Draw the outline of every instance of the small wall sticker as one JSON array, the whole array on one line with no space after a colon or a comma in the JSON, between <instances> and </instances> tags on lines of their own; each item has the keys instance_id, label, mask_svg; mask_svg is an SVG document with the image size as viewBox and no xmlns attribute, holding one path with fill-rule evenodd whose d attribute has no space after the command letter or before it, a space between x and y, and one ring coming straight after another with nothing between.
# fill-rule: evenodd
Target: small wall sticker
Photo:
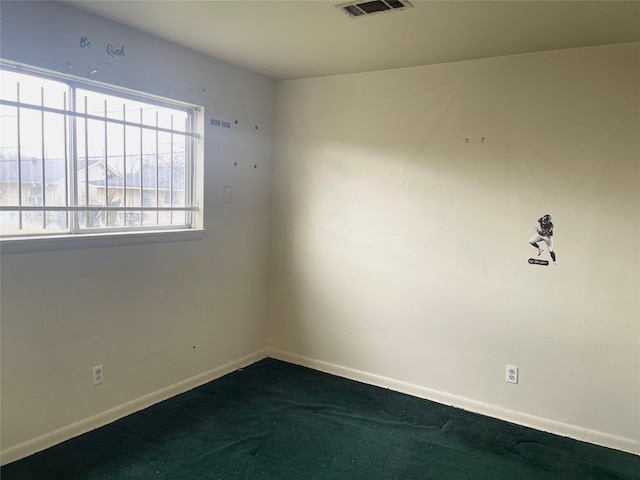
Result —
<instances>
[{"instance_id":1,"label":"small wall sticker","mask_svg":"<svg viewBox=\"0 0 640 480\"><path fill-rule=\"evenodd\" d=\"M548 248L549 253L554 265L557 264L556 254L554 250L553 238L554 232L554 227L550 213L545 215L538 219L538 225L533 228L537 233L530 238L529 243L538 250L538 258L531 258L528 260L529 264L544 265L548 265L550 261L540 258L544 251L540 246L539 242L544 241Z\"/></svg>"},{"instance_id":2,"label":"small wall sticker","mask_svg":"<svg viewBox=\"0 0 640 480\"><path fill-rule=\"evenodd\" d=\"M106 46L106 52L108 56L113 57L125 57L125 49L124 45L118 46L108 43ZM80 36L79 47L82 48L92 48L94 45L90 39L85 36Z\"/></svg>"},{"instance_id":3,"label":"small wall sticker","mask_svg":"<svg viewBox=\"0 0 640 480\"><path fill-rule=\"evenodd\" d=\"M112 57L123 56L125 56L124 47L125 46L116 47L109 43L107 46L106 51L107 49L107 54Z\"/></svg>"},{"instance_id":4,"label":"small wall sticker","mask_svg":"<svg viewBox=\"0 0 640 480\"><path fill-rule=\"evenodd\" d=\"M211 121L211 125L218 127L226 128L229 129L232 127L231 122L227 121L223 121L218 119L213 119L212 117Z\"/></svg>"}]
</instances>

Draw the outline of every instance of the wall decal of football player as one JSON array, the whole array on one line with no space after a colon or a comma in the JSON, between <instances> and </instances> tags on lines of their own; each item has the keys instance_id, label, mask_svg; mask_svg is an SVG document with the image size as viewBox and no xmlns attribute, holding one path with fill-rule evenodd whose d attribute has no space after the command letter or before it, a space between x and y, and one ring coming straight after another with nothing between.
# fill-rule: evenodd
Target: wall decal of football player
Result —
<instances>
[{"instance_id":1,"label":"wall decal of football player","mask_svg":"<svg viewBox=\"0 0 640 480\"><path fill-rule=\"evenodd\" d=\"M556 257L553 247L553 232L554 226L551 220L551 216L548 214L544 214L538 221L539 225L534 227L536 234L528 241L531 245L538 249L538 256L540 256L543 252L542 248L538 245L538 242L543 241L548 245L549 252L554 264L557 264Z\"/></svg>"}]
</instances>

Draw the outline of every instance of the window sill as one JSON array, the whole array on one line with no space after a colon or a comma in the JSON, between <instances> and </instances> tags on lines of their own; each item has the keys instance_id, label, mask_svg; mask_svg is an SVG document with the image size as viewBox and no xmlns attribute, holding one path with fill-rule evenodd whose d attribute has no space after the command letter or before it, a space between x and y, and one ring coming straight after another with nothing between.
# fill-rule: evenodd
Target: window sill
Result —
<instances>
[{"instance_id":1,"label":"window sill","mask_svg":"<svg viewBox=\"0 0 640 480\"><path fill-rule=\"evenodd\" d=\"M141 232L82 234L71 235L4 239L0 240L0 255L15 254L36 253L40 252L92 248L98 248L135 245L142 245L158 243L167 243L202 240L206 234L205 230L188 229L190 230L158 231L145 231Z\"/></svg>"}]
</instances>

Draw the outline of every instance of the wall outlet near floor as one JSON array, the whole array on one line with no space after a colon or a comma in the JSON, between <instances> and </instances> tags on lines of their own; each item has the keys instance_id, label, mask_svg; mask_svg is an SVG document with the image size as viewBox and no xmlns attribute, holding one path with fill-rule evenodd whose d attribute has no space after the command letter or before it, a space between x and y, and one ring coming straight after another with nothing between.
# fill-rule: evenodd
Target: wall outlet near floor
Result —
<instances>
[{"instance_id":1,"label":"wall outlet near floor","mask_svg":"<svg viewBox=\"0 0 640 480\"><path fill-rule=\"evenodd\" d=\"M103 382L104 380L104 369L103 365L100 365L93 367L92 372L93 384L94 386L99 384Z\"/></svg>"},{"instance_id":2,"label":"wall outlet near floor","mask_svg":"<svg viewBox=\"0 0 640 480\"><path fill-rule=\"evenodd\" d=\"M517 366L507 365L506 368L506 382L509 383L518 384L518 368Z\"/></svg>"}]
</instances>

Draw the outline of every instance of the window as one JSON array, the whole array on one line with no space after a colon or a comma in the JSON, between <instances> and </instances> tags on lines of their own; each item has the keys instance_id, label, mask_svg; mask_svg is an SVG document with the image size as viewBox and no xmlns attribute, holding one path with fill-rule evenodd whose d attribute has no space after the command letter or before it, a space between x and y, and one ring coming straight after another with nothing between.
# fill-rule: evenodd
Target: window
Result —
<instances>
[{"instance_id":1,"label":"window","mask_svg":"<svg viewBox=\"0 0 640 480\"><path fill-rule=\"evenodd\" d=\"M202 229L202 213L199 208L202 191L202 181L199 127L202 113L199 107L118 89L24 67L0 63L0 132L0 236L4 239L86 234Z\"/></svg>"}]
</instances>

